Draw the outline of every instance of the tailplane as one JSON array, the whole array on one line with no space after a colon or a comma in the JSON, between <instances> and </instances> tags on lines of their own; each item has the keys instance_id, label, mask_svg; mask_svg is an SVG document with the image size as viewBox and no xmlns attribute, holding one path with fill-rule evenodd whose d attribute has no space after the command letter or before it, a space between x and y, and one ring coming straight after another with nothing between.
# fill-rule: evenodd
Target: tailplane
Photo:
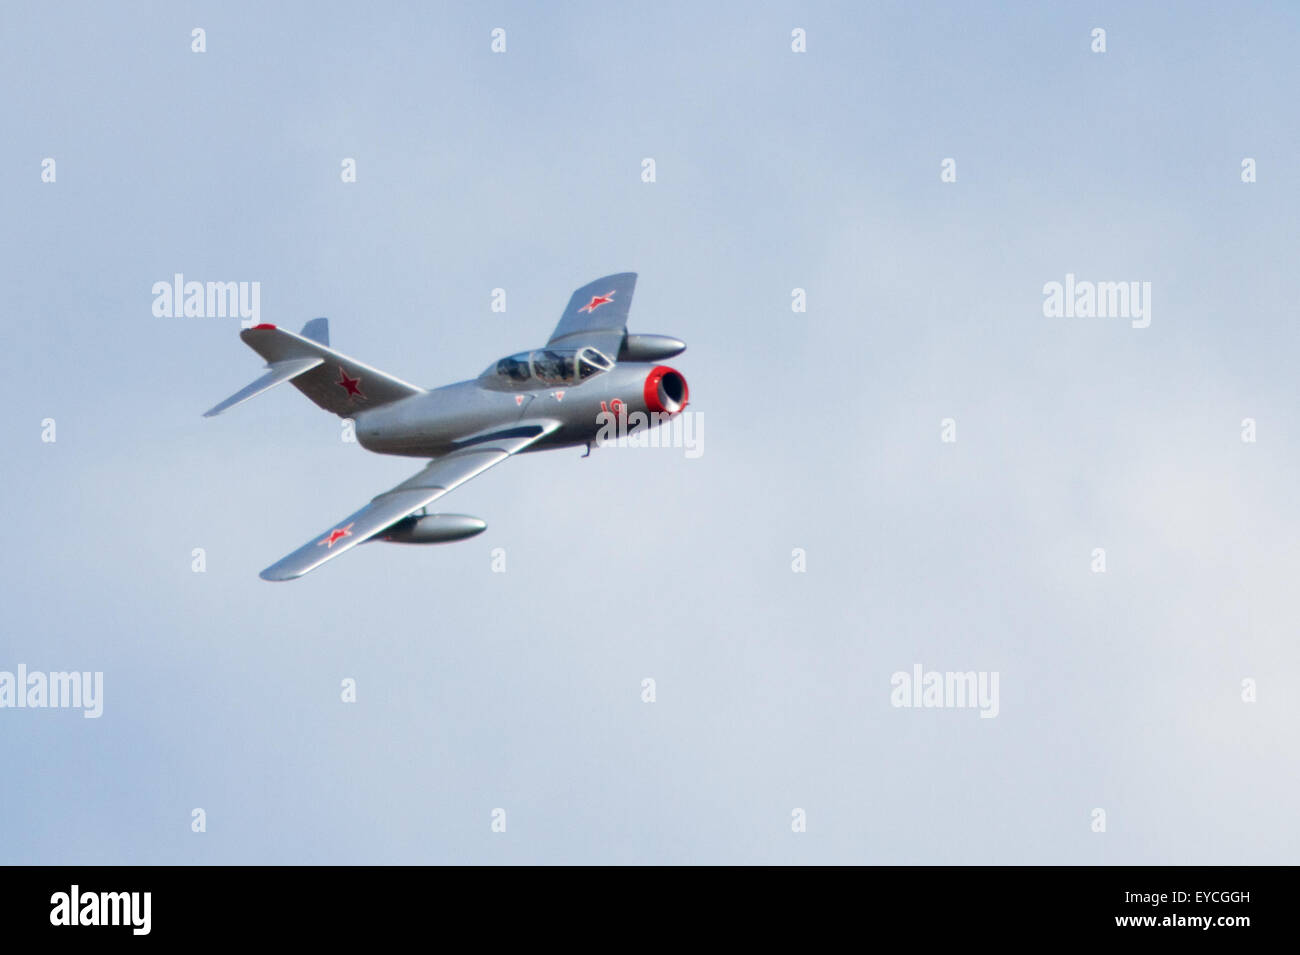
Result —
<instances>
[{"instance_id":1,"label":"tailplane","mask_svg":"<svg viewBox=\"0 0 1300 955\"><path fill-rule=\"evenodd\" d=\"M291 381L295 387L321 408L348 419L361 411L425 392L424 390L348 357L329 348L328 320L317 317L308 322L298 335L267 323L243 330L240 335L244 342L267 361L267 373L246 387L206 412L205 416L217 415L285 381Z\"/></svg>"}]
</instances>

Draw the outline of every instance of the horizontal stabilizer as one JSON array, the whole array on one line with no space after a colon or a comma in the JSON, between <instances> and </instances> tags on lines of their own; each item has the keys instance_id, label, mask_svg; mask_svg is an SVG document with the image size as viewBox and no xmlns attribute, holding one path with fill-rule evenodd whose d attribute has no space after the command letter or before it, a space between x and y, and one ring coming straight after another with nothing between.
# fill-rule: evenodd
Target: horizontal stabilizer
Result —
<instances>
[{"instance_id":1,"label":"horizontal stabilizer","mask_svg":"<svg viewBox=\"0 0 1300 955\"><path fill-rule=\"evenodd\" d=\"M374 407L424 393L422 389L331 349L328 345L328 324L324 318L310 320L299 334L268 324L262 324L240 331L240 338L272 366L291 360L319 359L315 365L302 374L293 376L293 386L322 408L346 419Z\"/></svg>"},{"instance_id":2,"label":"horizontal stabilizer","mask_svg":"<svg viewBox=\"0 0 1300 955\"><path fill-rule=\"evenodd\" d=\"M306 372L324 363L324 358L320 357L281 360L269 364L267 373L205 413L205 417L215 416L281 383Z\"/></svg>"}]
</instances>

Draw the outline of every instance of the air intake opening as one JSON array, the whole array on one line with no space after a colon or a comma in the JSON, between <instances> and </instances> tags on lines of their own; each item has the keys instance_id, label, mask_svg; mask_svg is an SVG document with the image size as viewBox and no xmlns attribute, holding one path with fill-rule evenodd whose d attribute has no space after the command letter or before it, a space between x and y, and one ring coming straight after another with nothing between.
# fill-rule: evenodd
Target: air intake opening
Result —
<instances>
[{"instance_id":1,"label":"air intake opening","mask_svg":"<svg viewBox=\"0 0 1300 955\"><path fill-rule=\"evenodd\" d=\"M684 401L686 394L686 384L684 378L675 371L670 371L663 376L660 383L667 401L680 406Z\"/></svg>"},{"instance_id":2,"label":"air intake opening","mask_svg":"<svg viewBox=\"0 0 1300 955\"><path fill-rule=\"evenodd\" d=\"M645 407L652 413L676 414L684 408L689 400L689 389L685 378L678 372L668 366L657 366L647 375L644 391Z\"/></svg>"}]
</instances>

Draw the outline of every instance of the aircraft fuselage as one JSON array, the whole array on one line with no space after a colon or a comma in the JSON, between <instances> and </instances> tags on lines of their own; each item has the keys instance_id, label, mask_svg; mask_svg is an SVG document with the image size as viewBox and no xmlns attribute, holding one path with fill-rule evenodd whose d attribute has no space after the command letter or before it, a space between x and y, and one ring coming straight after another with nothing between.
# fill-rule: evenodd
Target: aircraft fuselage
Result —
<instances>
[{"instance_id":1,"label":"aircraft fuselage","mask_svg":"<svg viewBox=\"0 0 1300 955\"><path fill-rule=\"evenodd\" d=\"M560 422L558 430L532 445L528 451L592 444L611 416L643 414L655 425L686 406L686 384L679 372L662 365L623 362L580 383L530 384L507 390L481 378L454 383L356 414L356 438L365 449L379 453L417 457L436 457L502 431L523 420L549 419Z\"/></svg>"}]
</instances>

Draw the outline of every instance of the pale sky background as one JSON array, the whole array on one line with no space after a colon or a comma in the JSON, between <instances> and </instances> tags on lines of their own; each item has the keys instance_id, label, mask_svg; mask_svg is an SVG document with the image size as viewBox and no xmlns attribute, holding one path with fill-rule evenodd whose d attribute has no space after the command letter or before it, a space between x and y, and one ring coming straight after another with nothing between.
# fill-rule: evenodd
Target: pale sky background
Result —
<instances>
[{"instance_id":1,"label":"pale sky background","mask_svg":"<svg viewBox=\"0 0 1300 955\"><path fill-rule=\"evenodd\" d=\"M493 4L6 4L0 14L0 188L5 376L1 669L104 671L104 714L0 709L0 863L1296 863L1300 658L1297 648L1297 188L1300 13L1292 3L897 4ZM261 282L263 320L293 327L327 314L339 350L426 387L473 376L497 357L544 342L574 287L621 269L640 272L631 330L679 336L705 450L558 451L507 462L439 504L489 522L481 538L436 548L366 546L288 585L259 581L257 572L421 466L340 442L338 421L286 386L210 421L200 414L260 372L233 319L153 318L151 285L181 271L188 279ZM890 674L914 666L1000 673L1000 715L891 707ZM1152 282L1152 323L1043 317L1041 286L1070 272L1089 280ZM490 53L491 28L507 29L508 53ZM357 159L359 182L339 182L342 158ZM1258 160L1258 183L1240 182L1242 157ZM339 702L342 679L357 679L359 702ZM792 28L807 29L808 53L790 52ZM207 53L190 52L192 27L207 29ZM492 288L507 289L508 312L489 311ZM57 159L57 183L40 182L42 158ZM956 158L958 182L939 182L943 158ZM1107 573L1090 572L1092 548L1106 548ZM657 183L640 182L642 158L657 160ZM944 417L957 420L957 443L939 442ZM792 288L807 289L808 312L791 312ZM207 811L207 833L190 832L192 808ZM191 572L192 548L206 548L207 573ZM507 809L507 833L489 831L495 807ZM41 443L42 419L57 420L57 443ZM657 703L640 702L644 677L657 680ZM807 573L791 573L792 549L806 549ZM1096 26L1107 29L1107 53L1089 50ZM507 572L491 572L491 549L506 549ZM1257 420L1258 442L1241 442L1244 417ZM793 808L807 811L807 833L791 833Z\"/></svg>"}]
</instances>

